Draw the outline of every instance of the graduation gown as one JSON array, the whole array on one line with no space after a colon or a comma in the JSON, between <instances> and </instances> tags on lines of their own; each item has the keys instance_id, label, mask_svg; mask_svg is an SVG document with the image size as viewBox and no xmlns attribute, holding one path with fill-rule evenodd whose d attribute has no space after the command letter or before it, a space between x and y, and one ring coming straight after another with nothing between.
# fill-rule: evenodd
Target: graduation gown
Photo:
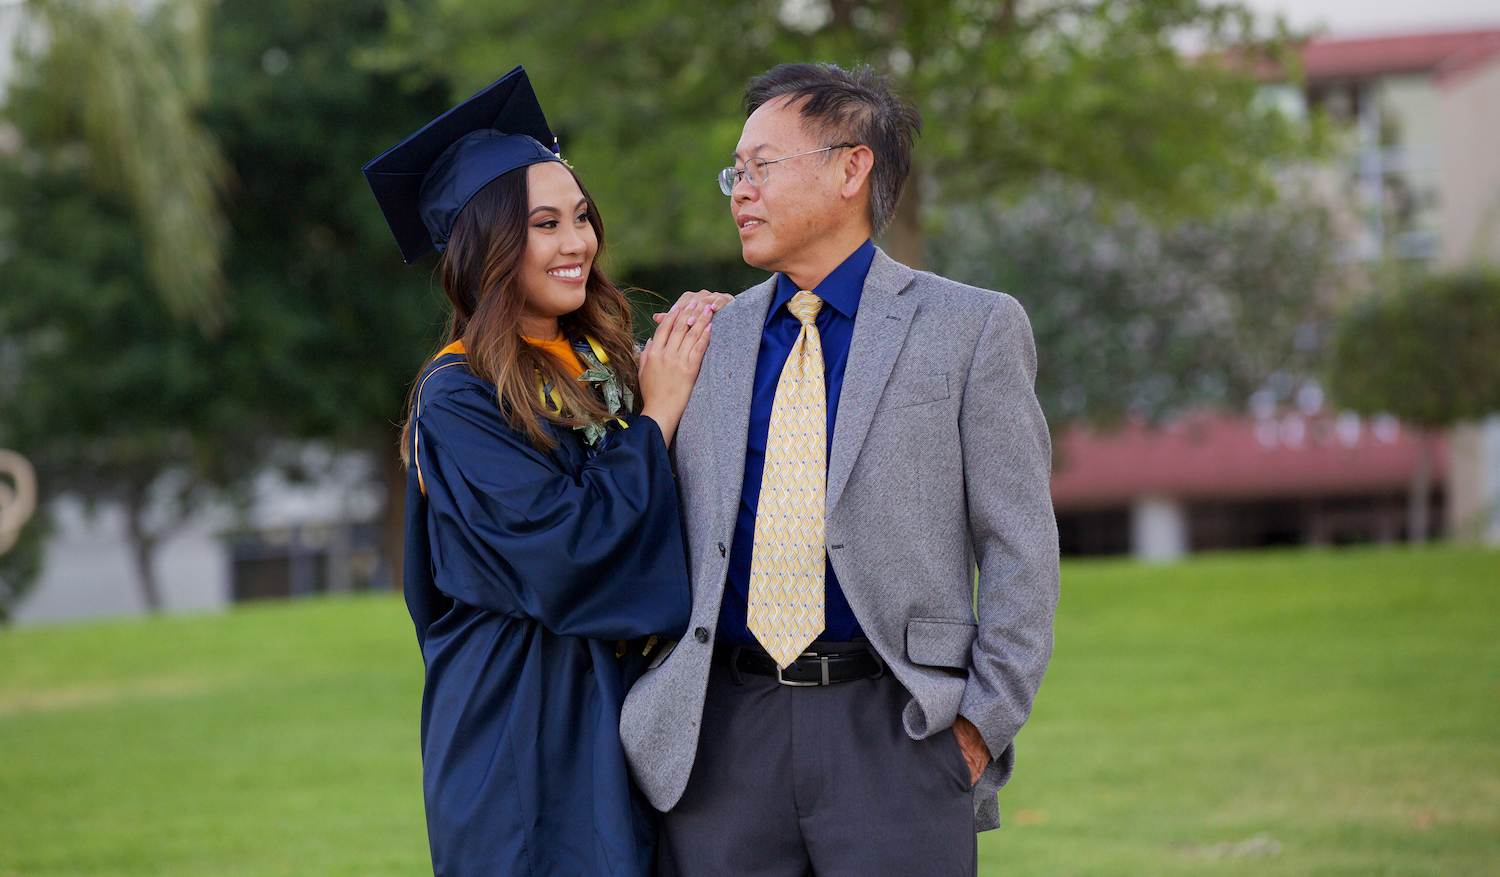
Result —
<instances>
[{"instance_id":1,"label":"graduation gown","mask_svg":"<svg viewBox=\"0 0 1500 877\"><path fill-rule=\"evenodd\" d=\"M617 727L624 692L646 663L644 637L678 640L689 622L690 594L675 485L661 431L648 417L606 435L592 456L577 431L556 427L557 447L541 452L507 424L496 402L495 387L469 373L462 354L444 353L423 372L415 402L406 511L405 595L426 666L422 714L423 786L434 873L440 877L527 875L643 877L651 867L654 839L651 812L630 785ZM625 657L616 657L619 641L629 641Z\"/></svg>"}]
</instances>

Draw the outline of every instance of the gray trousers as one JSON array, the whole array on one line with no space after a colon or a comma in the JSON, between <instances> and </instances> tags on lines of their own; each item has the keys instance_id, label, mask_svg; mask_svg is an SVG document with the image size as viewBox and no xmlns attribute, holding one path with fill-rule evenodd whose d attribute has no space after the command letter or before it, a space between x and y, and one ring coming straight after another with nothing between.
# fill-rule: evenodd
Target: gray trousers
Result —
<instances>
[{"instance_id":1,"label":"gray trousers","mask_svg":"<svg viewBox=\"0 0 1500 877\"><path fill-rule=\"evenodd\" d=\"M789 687L766 677L745 675L737 682L728 668L714 665L709 678L698 751L686 791L677 806L661 819L660 877L972 877L977 873L977 845L968 767L951 729L917 742L906 735L900 715L911 695L890 675L817 687Z\"/></svg>"}]
</instances>

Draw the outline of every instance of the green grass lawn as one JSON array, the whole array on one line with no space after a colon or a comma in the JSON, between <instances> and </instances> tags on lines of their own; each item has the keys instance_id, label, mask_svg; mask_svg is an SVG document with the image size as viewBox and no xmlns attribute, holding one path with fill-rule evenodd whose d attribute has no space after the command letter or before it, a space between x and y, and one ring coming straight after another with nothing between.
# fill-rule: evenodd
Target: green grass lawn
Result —
<instances>
[{"instance_id":1,"label":"green grass lawn","mask_svg":"<svg viewBox=\"0 0 1500 877\"><path fill-rule=\"evenodd\" d=\"M1004 828L981 836L982 873L988 877L1092 875L1500 875L1500 552L1440 548L1420 551L1281 552L1209 557L1162 568L1119 562L1065 564L1056 653L1033 719L1021 735L1015 780L1000 795ZM381 596L258 606L216 616L0 632L0 877L55 875L419 875L428 869L421 815L417 720L421 667L411 629L399 599Z\"/></svg>"}]
</instances>

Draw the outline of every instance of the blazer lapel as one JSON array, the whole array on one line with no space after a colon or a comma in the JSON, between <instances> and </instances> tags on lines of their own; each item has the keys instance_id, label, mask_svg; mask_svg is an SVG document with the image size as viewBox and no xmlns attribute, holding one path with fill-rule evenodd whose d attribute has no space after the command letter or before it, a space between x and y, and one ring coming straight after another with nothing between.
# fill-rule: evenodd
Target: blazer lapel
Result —
<instances>
[{"instance_id":1,"label":"blazer lapel","mask_svg":"<svg viewBox=\"0 0 1500 877\"><path fill-rule=\"evenodd\" d=\"M714 315L712 340L710 344L711 368L707 385L713 415L710 445L716 462L711 468L718 473L718 501L721 520L732 521L737 513L741 496L755 368L764 324L775 289L774 274L770 279L737 295L731 306Z\"/></svg>"},{"instance_id":2,"label":"blazer lapel","mask_svg":"<svg viewBox=\"0 0 1500 877\"><path fill-rule=\"evenodd\" d=\"M831 511L840 499L908 331L916 306L915 298L901 295L917 275L913 270L893 260L877 247L861 296L851 342L830 456L826 491L825 514Z\"/></svg>"}]
</instances>

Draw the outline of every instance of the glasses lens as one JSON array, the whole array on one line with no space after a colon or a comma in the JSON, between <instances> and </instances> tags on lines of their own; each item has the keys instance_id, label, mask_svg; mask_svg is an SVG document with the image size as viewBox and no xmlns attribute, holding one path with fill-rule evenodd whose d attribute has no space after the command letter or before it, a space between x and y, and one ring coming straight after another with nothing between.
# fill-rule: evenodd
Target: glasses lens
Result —
<instances>
[{"instance_id":1,"label":"glasses lens","mask_svg":"<svg viewBox=\"0 0 1500 877\"><path fill-rule=\"evenodd\" d=\"M718 176L718 180L720 188L723 194L727 196L732 195L733 190L736 180L737 172L734 167L727 167L722 170Z\"/></svg>"},{"instance_id":2,"label":"glasses lens","mask_svg":"<svg viewBox=\"0 0 1500 877\"><path fill-rule=\"evenodd\" d=\"M745 163L745 178L753 185L757 187L763 186L768 178L768 164L765 160L758 158L752 158Z\"/></svg>"}]
</instances>

